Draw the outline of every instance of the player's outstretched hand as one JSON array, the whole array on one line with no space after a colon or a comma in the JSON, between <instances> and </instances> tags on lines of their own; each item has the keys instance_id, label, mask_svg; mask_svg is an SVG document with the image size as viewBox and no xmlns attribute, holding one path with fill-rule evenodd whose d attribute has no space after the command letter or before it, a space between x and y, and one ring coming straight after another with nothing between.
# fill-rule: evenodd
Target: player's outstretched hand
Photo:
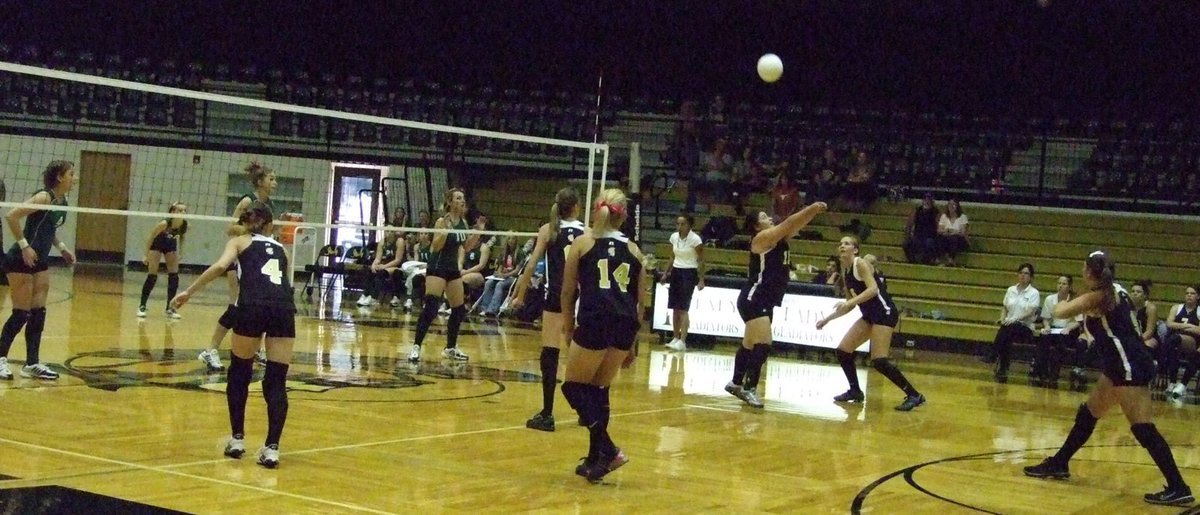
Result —
<instances>
[{"instance_id":1,"label":"player's outstretched hand","mask_svg":"<svg viewBox=\"0 0 1200 515\"><path fill-rule=\"evenodd\" d=\"M170 304L173 309L178 309L187 303L190 299L190 294L186 289L176 295L175 299L172 299Z\"/></svg>"}]
</instances>

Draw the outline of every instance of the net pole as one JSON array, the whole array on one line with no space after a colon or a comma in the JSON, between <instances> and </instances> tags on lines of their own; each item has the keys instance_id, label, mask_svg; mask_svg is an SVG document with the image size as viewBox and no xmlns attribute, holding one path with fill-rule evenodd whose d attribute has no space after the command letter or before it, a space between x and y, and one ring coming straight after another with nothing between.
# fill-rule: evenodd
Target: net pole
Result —
<instances>
[{"instance_id":1,"label":"net pole","mask_svg":"<svg viewBox=\"0 0 1200 515\"><path fill-rule=\"evenodd\" d=\"M595 162L597 149L593 148L588 150L589 155L587 176L586 201L584 208L584 227L590 227L590 217L593 195L593 187L595 172Z\"/></svg>"}]
</instances>

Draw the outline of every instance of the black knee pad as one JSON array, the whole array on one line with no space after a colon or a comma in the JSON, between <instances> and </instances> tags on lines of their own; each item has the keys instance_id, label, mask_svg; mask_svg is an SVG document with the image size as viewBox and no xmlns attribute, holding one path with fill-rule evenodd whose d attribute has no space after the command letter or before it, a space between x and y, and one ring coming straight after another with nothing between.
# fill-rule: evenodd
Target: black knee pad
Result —
<instances>
[{"instance_id":1,"label":"black knee pad","mask_svg":"<svg viewBox=\"0 0 1200 515\"><path fill-rule=\"evenodd\" d=\"M1182 344L1182 338L1180 334L1175 332L1171 332L1163 339L1163 344L1164 350L1177 350Z\"/></svg>"},{"instance_id":2,"label":"black knee pad","mask_svg":"<svg viewBox=\"0 0 1200 515\"><path fill-rule=\"evenodd\" d=\"M174 289L178 287L179 283L179 273L168 273L168 288Z\"/></svg>"},{"instance_id":3,"label":"black knee pad","mask_svg":"<svg viewBox=\"0 0 1200 515\"><path fill-rule=\"evenodd\" d=\"M456 322L460 322L466 318L467 313L467 309L465 305L461 305L456 307L451 308L450 319Z\"/></svg>"},{"instance_id":4,"label":"black knee pad","mask_svg":"<svg viewBox=\"0 0 1200 515\"><path fill-rule=\"evenodd\" d=\"M32 313L28 310L16 309L14 308L8 320L9 322L19 324L22 326L27 323Z\"/></svg>"},{"instance_id":5,"label":"black knee pad","mask_svg":"<svg viewBox=\"0 0 1200 515\"><path fill-rule=\"evenodd\" d=\"M29 311L28 320L26 328L26 331L32 333L40 333L44 330L46 315L46 310L45 306L40 308L36 308Z\"/></svg>"},{"instance_id":6,"label":"black knee pad","mask_svg":"<svg viewBox=\"0 0 1200 515\"><path fill-rule=\"evenodd\" d=\"M219 325L227 329L232 329L236 322L236 313L237 307L230 303L218 321Z\"/></svg>"},{"instance_id":7,"label":"black knee pad","mask_svg":"<svg viewBox=\"0 0 1200 515\"><path fill-rule=\"evenodd\" d=\"M151 273L147 275L144 285L145 288L152 289L154 288L158 280L158 274L154 273Z\"/></svg>"},{"instance_id":8,"label":"black knee pad","mask_svg":"<svg viewBox=\"0 0 1200 515\"><path fill-rule=\"evenodd\" d=\"M571 407L582 414L583 410L583 405L584 385L581 383L571 381L567 381L563 383L561 387L563 395L566 399Z\"/></svg>"}]
</instances>

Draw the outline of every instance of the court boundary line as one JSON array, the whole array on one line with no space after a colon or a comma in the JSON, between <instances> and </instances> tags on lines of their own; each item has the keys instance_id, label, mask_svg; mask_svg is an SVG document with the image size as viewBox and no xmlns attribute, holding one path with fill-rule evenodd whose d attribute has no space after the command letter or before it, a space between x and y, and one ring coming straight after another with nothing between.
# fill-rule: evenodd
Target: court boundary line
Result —
<instances>
[{"instance_id":1,"label":"court boundary line","mask_svg":"<svg viewBox=\"0 0 1200 515\"><path fill-rule=\"evenodd\" d=\"M280 495L312 503L326 505L363 512L389 515L394 512L384 511L344 502L308 496L281 490L274 490L267 488L172 470L166 468L139 464L72 451L0 437L0 442L78 458L118 465L123 467L145 471L161 473L229 486L247 489L263 493Z\"/></svg>"},{"instance_id":2,"label":"court boundary line","mask_svg":"<svg viewBox=\"0 0 1200 515\"><path fill-rule=\"evenodd\" d=\"M282 454L287 456L363 448L402 443L414 442L501 432L519 429L527 429L525 425L519 426L509 426L458 432L416 436L377 441L292 451ZM689 408L689 406L675 406L675 407L646 410L611 415L611 418L616 418L681 410ZM164 465L163 468L179 468L204 465L225 462L229 458L221 458L187 463Z\"/></svg>"}]
</instances>

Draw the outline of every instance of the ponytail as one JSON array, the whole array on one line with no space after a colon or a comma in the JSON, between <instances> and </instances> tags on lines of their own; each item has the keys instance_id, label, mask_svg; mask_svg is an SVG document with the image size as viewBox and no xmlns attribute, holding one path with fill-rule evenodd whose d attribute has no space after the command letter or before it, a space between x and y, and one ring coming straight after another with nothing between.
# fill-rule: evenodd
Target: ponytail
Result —
<instances>
[{"instance_id":1,"label":"ponytail","mask_svg":"<svg viewBox=\"0 0 1200 515\"><path fill-rule=\"evenodd\" d=\"M627 198L621 190L613 188L605 190L598 197L593 207L593 218L592 225L594 229L607 230L618 230L625 220L627 213Z\"/></svg>"},{"instance_id":2,"label":"ponytail","mask_svg":"<svg viewBox=\"0 0 1200 515\"><path fill-rule=\"evenodd\" d=\"M560 190L556 193L555 200L551 207L549 222L551 233L549 242L552 246L558 243L559 229L562 220L571 216L579 203L579 196L577 191L572 187L567 187Z\"/></svg>"},{"instance_id":3,"label":"ponytail","mask_svg":"<svg viewBox=\"0 0 1200 515\"><path fill-rule=\"evenodd\" d=\"M1114 284L1115 276L1115 264L1104 251L1095 251L1089 255L1085 263L1087 269L1097 284L1096 290L1102 292L1101 311L1108 312L1116 307L1116 297Z\"/></svg>"}]
</instances>

